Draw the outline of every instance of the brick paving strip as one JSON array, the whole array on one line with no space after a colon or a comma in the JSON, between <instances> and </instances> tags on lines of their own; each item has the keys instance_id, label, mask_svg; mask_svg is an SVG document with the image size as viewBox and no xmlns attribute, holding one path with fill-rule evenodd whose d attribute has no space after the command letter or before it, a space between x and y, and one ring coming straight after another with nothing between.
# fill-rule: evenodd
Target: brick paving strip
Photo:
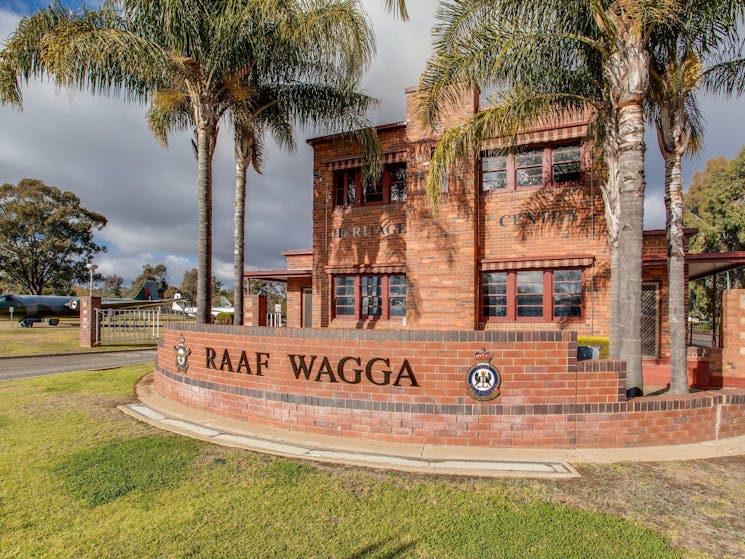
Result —
<instances>
[{"instance_id":1,"label":"brick paving strip","mask_svg":"<svg viewBox=\"0 0 745 559\"><path fill-rule=\"evenodd\" d=\"M121 410L131 416L160 428L218 444L283 456L351 465L419 472L423 473L496 477L532 477L569 478L580 476L569 464L547 461L521 461L480 459L432 458L399 455L364 450L365 444L359 440L359 450L349 450L319 447L310 440L306 445L265 436L241 434L206 425L204 421L195 422L166 415L142 403L120 405ZM459 454L454 448L453 456Z\"/></svg>"}]
</instances>

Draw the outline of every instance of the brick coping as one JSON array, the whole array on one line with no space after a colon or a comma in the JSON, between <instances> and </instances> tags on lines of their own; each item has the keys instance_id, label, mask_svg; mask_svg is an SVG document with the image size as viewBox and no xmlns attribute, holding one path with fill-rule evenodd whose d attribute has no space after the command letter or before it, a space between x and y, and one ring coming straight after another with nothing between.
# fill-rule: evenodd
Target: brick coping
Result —
<instances>
[{"instance_id":1,"label":"brick coping","mask_svg":"<svg viewBox=\"0 0 745 559\"><path fill-rule=\"evenodd\" d=\"M479 330L469 331L431 330L395 330L316 328L283 328L236 326L228 325L169 322L163 328L177 331L199 333L213 333L229 335L312 339L419 342L476 342L495 343L576 341L578 332L570 331L544 330L528 331Z\"/></svg>"}]
</instances>

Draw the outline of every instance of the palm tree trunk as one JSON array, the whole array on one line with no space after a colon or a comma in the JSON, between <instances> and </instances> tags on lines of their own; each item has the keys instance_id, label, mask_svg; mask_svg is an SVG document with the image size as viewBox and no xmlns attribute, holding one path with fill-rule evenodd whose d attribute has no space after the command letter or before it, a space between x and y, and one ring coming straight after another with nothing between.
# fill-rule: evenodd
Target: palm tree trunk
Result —
<instances>
[{"instance_id":1,"label":"palm tree trunk","mask_svg":"<svg viewBox=\"0 0 745 559\"><path fill-rule=\"evenodd\" d=\"M610 359L619 359L620 349L620 259L618 234L619 230L620 210L619 190L618 159L619 148L617 132L618 128L611 115L607 115L607 135L604 145L604 156L607 173L606 181L602 189L604 201L606 227L608 239L610 260L610 294L609 355Z\"/></svg>"},{"instance_id":2,"label":"palm tree trunk","mask_svg":"<svg viewBox=\"0 0 745 559\"><path fill-rule=\"evenodd\" d=\"M618 32L616 51L608 57L603 71L610 85L613 119L610 125L618 127L613 133L617 139L619 208L618 237L619 305L618 309L619 335L618 358L626 362L627 370L626 383L626 396L631 397L643 395L641 340L642 255L643 243L644 191L645 186L644 169L644 118L642 103L649 81L649 57L645 49L640 33L623 18L615 18Z\"/></svg>"},{"instance_id":3,"label":"palm tree trunk","mask_svg":"<svg viewBox=\"0 0 745 559\"><path fill-rule=\"evenodd\" d=\"M198 182L198 242L197 305L197 322L202 324L211 323L212 253L212 160L217 133L215 124L205 119L198 123L196 128L197 140Z\"/></svg>"},{"instance_id":4,"label":"palm tree trunk","mask_svg":"<svg viewBox=\"0 0 745 559\"><path fill-rule=\"evenodd\" d=\"M627 363L627 396L639 396L643 394L641 339L642 254L643 249L644 183L644 120L641 103L633 103L621 107L619 111L619 173L620 219L619 235L620 305L619 310L620 336L619 357Z\"/></svg>"},{"instance_id":5,"label":"palm tree trunk","mask_svg":"<svg viewBox=\"0 0 745 559\"><path fill-rule=\"evenodd\" d=\"M668 307L670 346L671 376L669 393L678 394L689 392L687 369L685 293L685 263L683 217L684 204L682 192L681 157L676 153L665 152L665 171L668 250Z\"/></svg>"},{"instance_id":6,"label":"palm tree trunk","mask_svg":"<svg viewBox=\"0 0 745 559\"><path fill-rule=\"evenodd\" d=\"M247 162L244 158L239 156L239 141L236 137L236 160L234 212L234 267L233 271L234 291L234 325L238 326L243 325L244 302L243 278L245 263L245 230Z\"/></svg>"}]
</instances>

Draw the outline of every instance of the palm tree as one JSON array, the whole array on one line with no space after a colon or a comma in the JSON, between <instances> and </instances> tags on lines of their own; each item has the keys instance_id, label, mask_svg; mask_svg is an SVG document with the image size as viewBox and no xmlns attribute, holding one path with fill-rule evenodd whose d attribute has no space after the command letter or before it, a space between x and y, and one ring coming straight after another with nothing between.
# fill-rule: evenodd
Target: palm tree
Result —
<instances>
[{"instance_id":1,"label":"palm tree","mask_svg":"<svg viewBox=\"0 0 745 559\"><path fill-rule=\"evenodd\" d=\"M705 61L714 57L726 56L730 45L737 40L736 26L742 7L729 0L702 2L689 0L674 24L657 30L650 41L650 82L648 112L656 127L659 146L665 163L665 181L668 248L668 308L670 343L671 377L670 393L688 393L687 369L685 307L685 257L683 221L684 205L681 168L683 155L694 154L701 145L703 129L696 96L706 74Z\"/></svg>"},{"instance_id":2,"label":"palm tree","mask_svg":"<svg viewBox=\"0 0 745 559\"><path fill-rule=\"evenodd\" d=\"M666 224L668 243L668 308L671 374L670 393L688 393L685 310L685 258L683 220L684 211L681 166L683 155L695 153L700 145L702 129L694 93L702 75L702 64L694 52L669 53L667 60L652 59L650 99L653 104L654 120L657 131L658 142L665 166L665 190Z\"/></svg>"},{"instance_id":3,"label":"palm tree","mask_svg":"<svg viewBox=\"0 0 745 559\"><path fill-rule=\"evenodd\" d=\"M236 165L234 203L234 325L243 325L243 279L245 255L245 208L247 172L250 165L259 174L263 160L264 138L267 131L281 148L291 151L295 149L293 125L310 125L350 131L349 136L362 143L367 152L366 167L368 175L378 176L380 163L377 138L366 116L373 100L348 88L321 84L304 84L299 86L273 86L257 90L257 95L233 108L234 146Z\"/></svg>"},{"instance_id":4,"label":"palm tree","mask_svg":"<svg viewBox=\"0 0 745 559\"><path fill-rule=\"evenodd\" d=\"M122 93L129 99L155 103L150 126L160 127L161 138L169 127L188 124L194 128L197 160L198 222L198 281L197 292L198 322L210 322L212 239L212 162L220 120L235 106L246 99L254 83L301 84L310 76L324 83L355 82L372 55L372 36L355 0L230 0L207 2L200 0L125 0L119 4L76 14L55 6L22 21L3 52L0 67L0 101L21 103L19 80L35 76L51 75L59 85L75 87L97 93Z\"/></svg>"},{"instance_id":5,"label":"palm tree","mask_svg":"<svg viewBox=\"0 0 745 559\"><path fill-rule=\"evenodd\" d=\"M450 5L441 3L435 35L435 51L420 82L422 119L433 128L459 88L477 86L500 89L489 100L492 106L443 136L431 163L427 189L434 200L441 175L456 158L477 153L483 141L491 137L513 138L529 124L590 107L594 111L593 138L601 145L607 176L603 191L611 257L611 355L627 361L627 393L631 396L642 394L641 355L641 279L644 179L644 118L642 103L648 86L649 58L646 48L652 31L674 20L680 7L676 0L464 0Z\"/></svg>"}]
</instances>

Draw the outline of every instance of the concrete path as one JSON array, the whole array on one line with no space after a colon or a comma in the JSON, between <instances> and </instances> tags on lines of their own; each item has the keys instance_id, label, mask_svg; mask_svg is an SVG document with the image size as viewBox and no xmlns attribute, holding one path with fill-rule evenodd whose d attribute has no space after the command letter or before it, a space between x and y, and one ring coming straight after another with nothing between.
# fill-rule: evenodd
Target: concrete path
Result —
<instances>
[{"instance_id":1,"label":"concrete path","mask_svg":"<svg viewBox=\"0 0 745 559\"><path fill-rule=\"evenodd\" d=\"M53 355L6 357L0 357L0 381L49 375L59 373L92 370L102 370L131 365L153 362L156 352L155 348L146 350L80 353Z\"/></svg>"},{"instance_id":2,"label":"concrete path","mask_svg":"<svg viewBox=\"0 0 745 559\"><path fill-rule=\"evenodd\" d=\"M672 446L612 449L538 449L451 447L394 443L308 434L255 425L192 409L162 397L152 387L152 376L148 375L137 386L138 403L120 406L121 411L156 427L218 444L284 456L360 466L427 473L495 477L522 477L567 478L580 475L571 465L582 463L609 463L635 461L670 461L720 457L745 454L745 436L701 443Z\"/></svg>"}]
</instances>

